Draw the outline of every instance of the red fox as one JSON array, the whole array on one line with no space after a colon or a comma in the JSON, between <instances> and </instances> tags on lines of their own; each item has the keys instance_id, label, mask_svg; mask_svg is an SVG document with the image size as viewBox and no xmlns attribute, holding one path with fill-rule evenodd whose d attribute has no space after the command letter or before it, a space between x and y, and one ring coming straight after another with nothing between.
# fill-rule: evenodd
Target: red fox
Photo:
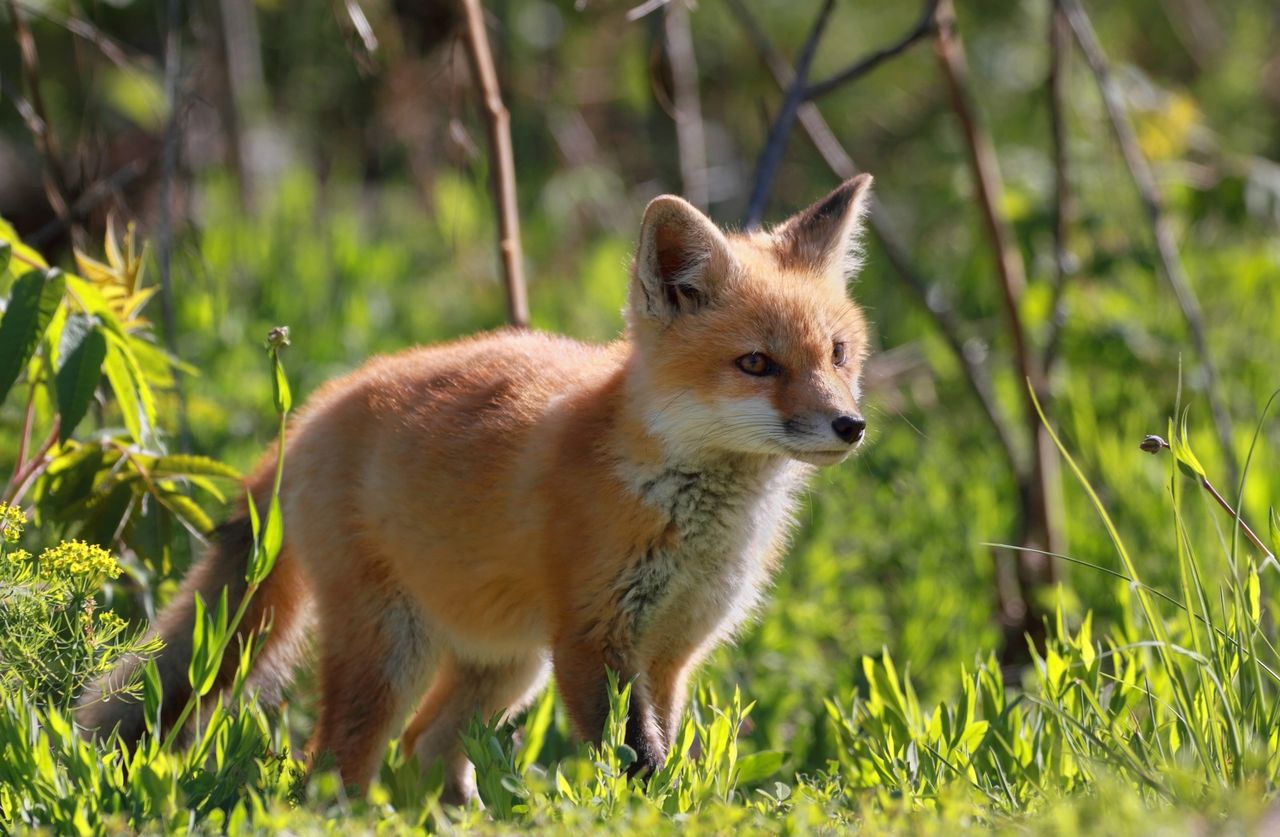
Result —
<instances>
[{"instance_id":1,"label":"red fox","mask_svg":"<svg viewBox=\"0 0 1280 837\"><path fill-rule=\"evenodd\" d=\"M871 178L862 174L769 232L726 233L677 196L656 197L645 210L629 288L625 337L609 345L590 345L547 334L507 330L376 359L318 390L288 434L282 495L285 542L275 569L252 602L243 630L272 625L252 680L268 700L285 685L306 638L315 633L322 698L309 755L331 755L345 782L363 787L373 778L387 743L415 707L403 740L424 765L444 762L447 799L460 801L474 794L474 773L463 752L459 733L473 716L518 712L553 673L577 736L599 740L609 710L607 668L634 682L627 736L641 773L662 766L684 709L690 670L755 609L784 549L796 496L816 467L842 462L864 438L859 379L868 345L865 317L847 295ZM171 724L187 697L195 592L212 603L226 587L233 610L242 595L252 536L243 506L192 570L154 629L166 643L157 661L164 688L162 720ZM141 703L99 699L107 682L89 689L76 718L83 728L135 740L145 730ZM260 467L248 483L260 502L269 495L272 461Z\"/></svg>"}]
</instances>

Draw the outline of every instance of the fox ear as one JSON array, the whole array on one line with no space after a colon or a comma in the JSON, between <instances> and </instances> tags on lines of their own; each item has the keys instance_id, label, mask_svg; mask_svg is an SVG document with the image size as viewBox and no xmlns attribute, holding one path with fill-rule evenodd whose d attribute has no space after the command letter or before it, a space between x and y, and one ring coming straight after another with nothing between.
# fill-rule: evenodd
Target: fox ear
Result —
<instances>
[{"instance_id":1,"label":"fox ear","mask_svg":"<svg viewBox=\"0 0 1280 837\"><path fill-rule=\"evenodd\" d=\"M677 196L663 195L650 202L644 214L634 268L631 309L668 322L678 316L699 310L711 301L733 262L725 236L716 225L694 206Z\"/></svg>"},{"instance_id":2,"label":"fox ear","mask_svg":"<svg viewBox=\"0 0 1280 837\"><path fill-rule=\"evenodd\" d=\"M826 197L792 217L774 231L775 245L784 264L795 269L814 272L835 284L843 291L861 264L859 241L872 182L870 174L859 174L847 180Z\"/></svg>"}]
</instances>

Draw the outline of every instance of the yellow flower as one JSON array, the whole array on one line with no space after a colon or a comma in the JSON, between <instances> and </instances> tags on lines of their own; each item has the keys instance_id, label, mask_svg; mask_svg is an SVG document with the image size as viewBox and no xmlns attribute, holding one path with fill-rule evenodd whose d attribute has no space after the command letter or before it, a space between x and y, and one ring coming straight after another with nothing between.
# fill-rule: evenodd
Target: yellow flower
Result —
<instances>
[{"instance_id":1,"label":"yellow flower","mask_svg":"<svg viewBox=\"0 0 1280 837\"><path fill-rule=\"evenodd\" d=\"M45 577L66 576L88 580L100 581L103 577L115 579L121 574L121 568L108 551L97 545L91 545L79 540L70 540L44 550L41 554L38 563L40 574Z\"/></svg>"},{"instance_id":2,"label":"yellow flower","mask_svg":"<svg viewBox=\"0 0 1280 837\"><path fill-rule=\"evenodd\" d=\"M0 503L0 534L6 542L13 543L18 540L24 527L28 521L22 509L17 506L11 506L6 503Z\"/></svg>"},{"instance_id":3,"label":"yellow flower","mask_svg":"<svg viewBox=\"0 0 1280 837\"><path fill-rule=\"evenodd\" d=\"M121 630L126 627L126 621L110 609L100 613L99 620L100 626L103 631L110 632Z\"/></svg>"}]
</instances>

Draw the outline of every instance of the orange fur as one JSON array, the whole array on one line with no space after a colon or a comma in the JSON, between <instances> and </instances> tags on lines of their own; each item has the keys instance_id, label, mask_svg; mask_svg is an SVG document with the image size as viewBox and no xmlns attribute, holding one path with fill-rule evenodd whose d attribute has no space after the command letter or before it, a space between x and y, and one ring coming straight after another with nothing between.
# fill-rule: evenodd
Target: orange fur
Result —
<instances>
[{"instance_id":1,"label":"orange fur","mask_svg":"<svg viewBox=\"0 0 1280 837\"><path fill-rule=\"evenodd\" d=\"M474 713L515 712L536 692L551 668L578 734L598 739L607 713L606 666L636 681L628 736L646 770L662 764L683 708L689 670L752 611L783 550L793 498L813 468L847 458L861 436L842 438L832 420L858 421L857 382L867 345L865 321L844 288L869 179L860 176L771 233L725 234L679 198L659 197L647 209L632 277L626 338L602 347L538 333L504 331L379 359L317 391L288 436L282 497L286 545L273 595L295 612L294 598L314 599L323 700L311 751L332 753L345 779L361 785L372 777L384 746L425 691L405 740L424 761L444 759L451 796L462 799L472 790L457 734ZM747 374L742 358L767 355L769 375Z\"/></svg>"}]
</instances>

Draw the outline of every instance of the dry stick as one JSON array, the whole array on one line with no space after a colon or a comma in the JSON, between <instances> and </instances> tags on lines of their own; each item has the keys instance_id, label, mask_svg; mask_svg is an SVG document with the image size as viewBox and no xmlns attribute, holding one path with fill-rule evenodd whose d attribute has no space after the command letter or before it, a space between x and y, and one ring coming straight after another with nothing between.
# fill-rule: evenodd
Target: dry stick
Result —
<instances>
[{"instance_id":1,"label":"dry stick","mask_svg":"<svg viewBox=\"0 0 1280 837\"><path fill-rule=\"evenodd\" d=\"M806 99L807 77L817 46L834 6L834 0L825 0L812 26L795 65L793 78L778 113L769 130L764 147L756 167L753 189L744 224L747 229L757 229L761 224L765 202L784 151L786 143L795 121L798 108Z\"/></svg>"},{"instance_id":2,"label":"dry stick","mask_svg":"<svg viewBox=\"0 0 1280 837\"><path fill-rule=\"evenodd\" d=\"M664 34L668 58L672 75L677 144L684 197L696 207L705 210L709 199L705 137L700 98L698 68L691 33L688 8L683 0L675 0L666 4L664 15Z\"/></svg>"},{"instance_id":3,"label":"dry stick","mask_svg":"<svg viewBox=\"0 0 1280 837\"><path fill-rule=\"evenodd\" d=\"M1069 233L1068 227L1071 210L1071 198L1069 174L1069 153L1067 145L1065 112L1066 62L1069 48L1070 28L1057 0L1048 0L1052 6L1049 25L1050 66L1048 84L1049 116L1055 175L1055 198L1053 214L1054 234L1054 281L1052 292L1051 314L1041 360L1046 385L1057 360L1062 330L1065 324L1067 314L1064 293L1066 283L1072 268L1067 242Z\"/></svg>"},{"instance_id":4,"label":"dry stick","mask_svg":"<svg viewBox=\"0 0 1280 837\"><path fill-rule=\"evenodd\" d=\"M177 356L176 337L176 324L171 272L173 245L173 185L177 170L180 108L178 90L181 61L181 28L182 0L168 0L165 25L164 70L165 94L169 111L165 128L160 190L157 258L160 280L160 301L166 344L172 355ZM180 376L175 376L174 382L179 408L179 441L181 450L186 451L191 448L191 435L185 393Z\"/></svg>"},{"instance_id":5,"label":"dry stick","mask_svg":"<svg viewBox=\"0 0 1280 837\"><path fill-rule=\"evenodd\" d=\"M1024 529L1023 538L1027 545L1038 545L1051 551L1061 551L1057 496L1059 484L1057 462L1053 444L1036 411L1032 391L1044 392L1041 369L1032 359L1019 306L1020 297L1026 283L1025 266L1001 207L1003 188L992 139L980 121L970 93L967 63L956 29L952 0L942 0L938 7L935 46L941 68L948 85L954 109L966 139L980 206L996 259L1001 295L1014 345L1014 359L1017 378L1024 382L1025 398L1024 420L1032 454L1030 479L1020 487ZM1018 558L1018 576L1024 599L1032 586L1055 581L1056 567L1042 558L1031 559L1024 554ZM1005 612L1007 622L1020 621L1017 607Z\"/></svg>"},{"instance_id":6,"label":"dry stick","mask_svg":"<svg viewBox=\"0 0 1280 837\"><path fill-rule=\"evenodd\" d=\"M82 191L71 208L70 220L83 219L104 200L135 181L148 171L151 162L148 156L133 159L108 176L98 180ZM57 235L67 228L67 220L60 218L54 218L26 238L26 244L39 250Z\"/></svg>"},{"instance_id":7,"label":"dry stick","mask_svg":"<svg viewBox=\"0 0 1280 837\"><path fill-rule=\"evenodd\" d=\"M811 84L805 89L805 100L811 100L821 96L863 75L883 62L902 53L916 42L932 34L935 23L935 15L939 0L926 0L921 16L915 26L897 42L874 52L857 61L844 70L822 81Z\"/></svg>"},{"instance_id":8,"label":"dry stick","mask_svg":"<svg viewBox=\"0 0 1280 837\"><path fill-rule=\"evenodd\" d=\"M1181 261L1163 204L1162 197L1149 163L1141 150L1120 91L1112 78L1107 60L1088 17L1078 0L1058 0L1097 84L1118 144L1147 214L1165 278L1173 291L1192 337L1205 379L1206 393L1231 483L1239 483L1239 467L1232 443L1232 426L1229 413L1220 395L1216 369L1209 351L1200 307Z\"/></svg>"},{"instance_id":9,"label":"dry stick","mask_svg":"<svg viewBox=\"0 0 1280 837\"><path fill-rule=\"evenodd\" d=\"M130 69L131 59L127 53L131 48L103 33L87 20L70 15L60 15L46 8L39 7L17 0L17 6L30 16L38 18L65 29L70 33L94 45L105 58L121 69ZM135 68L148 72L152 68L149 56L136 54L133 60L136 64Z\"/></svg>"},{"instance_id":10,"label":"dry stick","mask_svg":"<svg viewBox=\"0 0 1280 837\"><path fill-rule=\"evenodd\" d=\"M497 206L500 234L499 249L504 268L510 324L527 328L529 320L527 297L523 270L519 223L516 201L516 187L509 114L502 100L496 72L484 24L484 13L479 0L462 0L467 26L467 51L474 79L479 86L482 94L489 144L492 187Z\"/></svg>"},{"instance_id":11,"label":"dry stick","mask_svg":"<svg viewBox=\"0 0 1280 837\"><path fill-rule=\"evenodd\" d=\"M20 12L16 0L8 0L8 7L21 57L20 65L29 100L29 109L19 108L31 134L42 163L43 181L46 196L55 213L71 230L74 245L82 245L83 232L74 225L66 196L68 192L64 178L58 142L48 118L39 82L39 62L35 41Z\"/></svg>"},{"instance_id":12,"label":"dry stick","mask_svg":"<svg viewBox=\"0 0 1280 837\"><path fill-rule=\"evenodd\" d=\"M1010 471L1016 481L1021 482L1024 469L1005 417L998 407L985 369L966 352L962 325L956 318L944 294L935 283L928 280L913 266L905 248L896 240L878 208L873 205L868 224L884 250L890 265L912 292L938 328L964 374L965 380L996 435ZM859 169L841 144L815 104L807 101L797 111L798 120L828 166L839 177L846 179L859 173ZM781 89L787 90L795 74L786 59L775 47L742 0L726 0Z\"/></svg>"}]
</instances>

